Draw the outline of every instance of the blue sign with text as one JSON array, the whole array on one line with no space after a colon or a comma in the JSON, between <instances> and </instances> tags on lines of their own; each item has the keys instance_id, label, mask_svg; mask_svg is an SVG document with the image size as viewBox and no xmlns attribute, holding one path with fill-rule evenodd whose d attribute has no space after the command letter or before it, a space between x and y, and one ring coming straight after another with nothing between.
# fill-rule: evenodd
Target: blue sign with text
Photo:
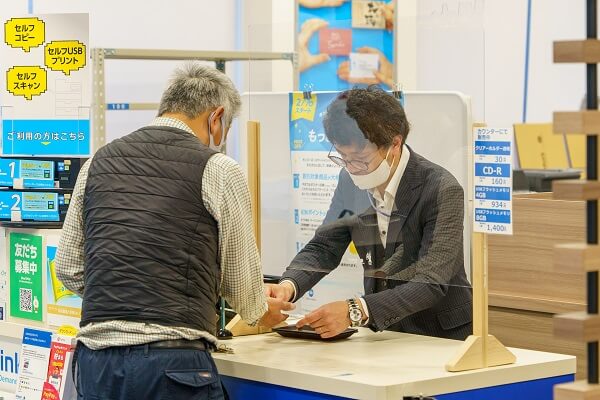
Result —
<instances>
[{"instance_id":1,"label":"blue sign with text","mask_svg":"<svg viewBox=\"0 0 600 400\"><path fill-rule=\"evenodd\" d=\"M512 234L512 130L505 128L493 128L483 127L475 129L473 136L473 154L474 190L473 215L474 219L473 228L475 232L494 234Z\"/></svg>"},{"instance_id":2,"label":"blue sign with text","mask_svg":"<svg viewBox=\"0 0 600 400\"><path fill-rule=\"evenodd\" d=\"M80 120L13 120L3 119L2 124L2 155L7 156L19 155L40 157L49 156L69 156L76 157L90 155L90 119Z\"/></svg>"},{"instance_id":3,"label":"blue sign with text","mask_svg":"<svg viewBox=\"0 0 600 400\"><path fill-rule=\"evenodd\" d=\"M502 200L509 201L511 198L511 193L510 188L506 187L492 186L475 186L475 198L485 200Z\"/></svg>"},{"instance_id":4,"label":"blue sign with text","mask_svg":"<svg viewBox=\"0 0 600 400\"><path fill-rule=\"evenodd\" d=\"M23 344L28 345L46 348L51 348L52 334L51 332L32 329L30 328L25 328L23 335Z\"/></svg>"}]
</instances>

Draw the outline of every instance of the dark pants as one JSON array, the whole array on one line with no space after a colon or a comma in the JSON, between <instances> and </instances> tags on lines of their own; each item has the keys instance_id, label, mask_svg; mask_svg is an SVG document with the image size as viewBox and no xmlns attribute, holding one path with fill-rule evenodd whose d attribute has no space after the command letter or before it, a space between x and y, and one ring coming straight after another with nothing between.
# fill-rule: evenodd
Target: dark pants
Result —
<instances>
[{"instance_id":1,"label":"dark pants","mask_svg":"<svg viewBox=\"0 0 600 400\"><path fill-rule=\"evenodd\" d=\"M209 351L186 349L152 349L145 345L126 347L114 347L101 350L92 350L79 343L77 361L77 376L78 400L162 400L170 399L224 400L224 395L216 367Z\"/></svg>"}]
</instances>

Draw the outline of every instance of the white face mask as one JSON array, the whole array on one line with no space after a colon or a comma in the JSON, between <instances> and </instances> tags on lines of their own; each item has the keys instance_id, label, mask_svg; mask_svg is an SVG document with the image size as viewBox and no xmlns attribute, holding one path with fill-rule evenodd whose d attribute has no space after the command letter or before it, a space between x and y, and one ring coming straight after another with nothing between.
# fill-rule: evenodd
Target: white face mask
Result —
<instances>
[{"instance_id":1,"label":"white face mask","mask_svg":"<svg viewBox=\"0 0 600 400\"><path fill-rule=\"evenodd\" d=\"M211 131L211 126L214 114L214 113L215 112L211 113L208 120L209 142L209 148L218 152L222 152L222 148L225 143L225 126L223 122L223 118L222 117L220 118L221 124L221 140L219 144L217 146L214 142L214 137Z\"/></svg>"},{"instance_id":2,"label":"white face mask","mask_svg":"<svg viewBox=\"0 0 600 400\"><path fill-rule=\"evenodd\" d=\"M389 163L388 165L387 158L391 149L390 148L387 153L385 158L375 170L367 174L361 175L349 174L354 183L359 189L364 190L372 189L377 187L381 185L386 182L389 177L391 172L391 167ZM392 163L393 165L394 160L393 158Z\"/></svg>"}]
</instances>

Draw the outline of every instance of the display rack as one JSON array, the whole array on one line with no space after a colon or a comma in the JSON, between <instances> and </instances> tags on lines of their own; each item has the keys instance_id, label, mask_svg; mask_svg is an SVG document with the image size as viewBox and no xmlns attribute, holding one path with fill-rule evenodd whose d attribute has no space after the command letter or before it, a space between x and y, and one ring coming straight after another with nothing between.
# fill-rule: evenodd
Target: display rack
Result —
<instances>
[{"instance_id":1,"label":"display rack","mask_svg":"<svg viewBox=\"0 0 600 400\"><path fill-rule=\"evenodd\" d=\"M177 61L192 60L210 61L215 63L216 69L225 72L225 63L229 61L266 61L287 60L291 61L295 71L297 67L297 57L295 53L287 52L224 51L165 50L149 49L119 49L97 48L92 50L93 78L93 104L92 108L93 128L93 139L92 148L94 152L106 143L106 120L105 111L110 110L155 110L159 107L157 103L121 103L110 109L106 103L105 68L104 62L108 59L123 60L173 60Z\"/></svg>"},{"instance_id":2,"label":"display rack","mask_svg":"<svg viewBox=\"0 0 600 400\"><path fill-rule=\"evenodd\" d=\"M579 312L557 315L554 320L554 335L565 339L585 341L587 345L587 359L588 363L587 380L555 386L554 398L560 400L592 399L600 397L598 345L600 334L598 275L600 268L600 248L598 244L598 198L600 198L600 184L598 180L598 133L600 133L600 114L598 107L597 65L600 61L600 42L597 37L597 0L586 0L587 40L554 42L554 63L586 63L587 87L587 110L578 112L555 112L553 118L554 132L558 134L571 133L586 133L586 180L555 181L553 185L554 198L561 200L579 200L586 201L586 228L587 242L555 246L555 267L561 269L568 268L587 273L587 312Z\"/></svg>"}]
</instances>

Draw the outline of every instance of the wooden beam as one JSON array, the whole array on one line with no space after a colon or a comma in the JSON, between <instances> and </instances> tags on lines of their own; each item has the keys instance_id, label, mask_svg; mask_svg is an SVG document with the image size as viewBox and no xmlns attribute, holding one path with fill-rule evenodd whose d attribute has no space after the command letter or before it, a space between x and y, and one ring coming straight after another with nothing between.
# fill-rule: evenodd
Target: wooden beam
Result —
<instances>
[{"instance_id":1,"label":"wooden beam","mask_svg":"<svg viewBox=\"0 0 600 400\"><path fill-rule=\"evenodd\" d=\"M489 291L489 307L509 308L510 309L552 314L559 313L564 313L585 310L586 305L583 300L579 302L570 300L558 299L549 296L543 297L535 297L530 295L520 296L512 293L493 292ZM512 347L517 347L519 346L508 345Z\"/></svg>"},{"instance_id":2,"label":"wooden beam","mask_svg":"<svg viewBox=\"0 0 600 400\"><path fill-rule=\"evenodd\" d=\"M585 40L563 41L556 41L553 46L554 62L557 63L582 63L595 64L600 63L600 41L593 39L587 39Z\"/></svg>"},{"instance_id":3,"label":"wooden beam","mask_svg":"<svg viewBox=\"0 0 600 400\"><path fill-rule=\"evenodd\" d=\"M585 312L575 312L571 313L555 315L554 320L554 333L556 337L587 342L600 340L600 315L596 314L588 314Z\"/></svg>"},{"instance_id":4,"label":"wooden beam","mask_svg":"<svg viewBox=\"0 0 600 400\"><path fill-rule=\"evenodd\" d=\"M554 385L554 400L592 400L600 398L600 385L596 384L590 384L585 381L577 381L570 383Z\"/></svg>"},{"instance_id":5,"label":"wooden beam","mask_svg":"<svg viewBox=\"0 0 600 400\"><path fill-rule=\"evenodd\" d=\"M554 133L561 134L596 134L600 133L600 111L590 110L585 111L569 112L554 112L553 125Z\"/></svg>"},{"instance_id":6,"label":"wooden beam","mask_svg":"<svg viewBox=\"0 0 600 400\"><path fill-rule=\"evenodd\" d=\"M554 250L554 269L558 271L567 271L567 270L583 272L591 272L600 270L600 245L593 245L581 242L583 243L572 243L555 245Z\"/></svg>"},{"instance_id":7,"label":"wooden beam","mask_svg":"<svg viewBox=\"0 0 600 400\"><path fill-rule=\"evenodd\" d=\"M600 181L592 180L593 181L583 180L554 180L552 186L553 194L553 198L557 200L595 200L600 198Z\"/></svg>"}]
</instances>

